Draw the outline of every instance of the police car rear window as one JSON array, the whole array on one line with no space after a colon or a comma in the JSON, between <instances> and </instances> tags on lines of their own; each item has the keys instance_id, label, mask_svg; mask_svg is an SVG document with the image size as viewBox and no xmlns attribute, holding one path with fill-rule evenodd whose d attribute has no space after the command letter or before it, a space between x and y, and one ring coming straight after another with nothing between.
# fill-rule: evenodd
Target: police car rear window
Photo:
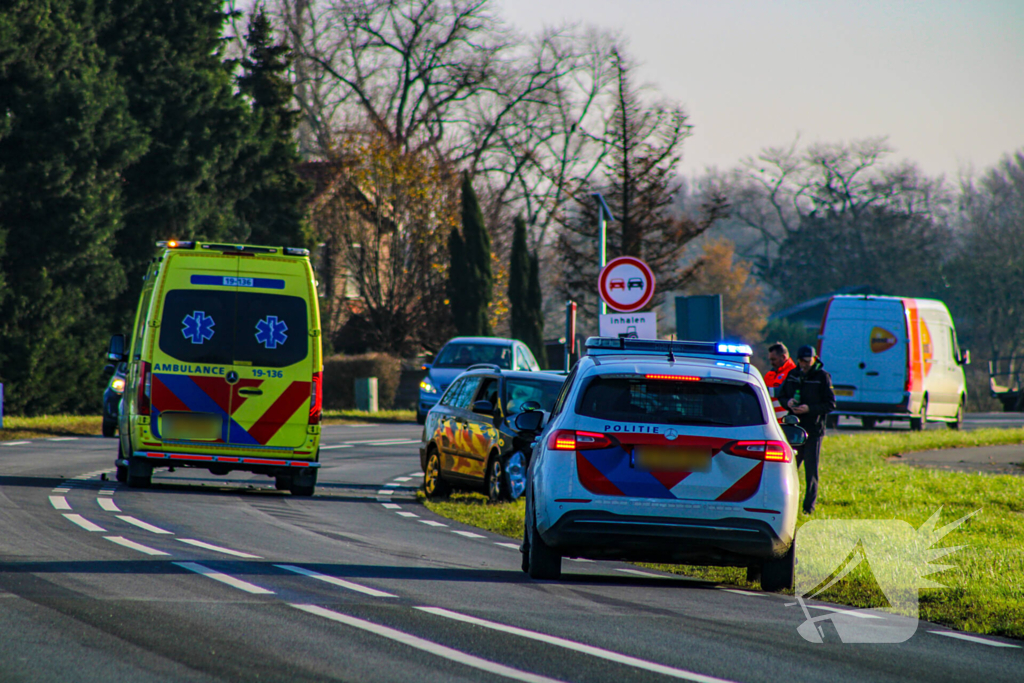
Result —
<instances>
[{"instance_id":1,"label":"police car rear window","mask_svg":"<svg viewBox=\"0 0 1024 683\"><path fill-rule=\"evenodd\" d=\"M160 350L175 359L188 363L229 365L239 361L259 367L285 367L303 360L309 352L307 306L303 298L274 294L213 290L190 289L169 291L165 297L159 339Z\"/></svg>"},{"instance_id":2,"label":"police car rear window","mask_svg":"<svg viewBox=\"0 0 1024 683\"><path fill-rule=\"evenodd\" d=\"M741 426L760 425L766 422L758 397L750 386L744 383L728 383L650 379L639 377L599 377L594 378L585 389L577 409L579 415L615 421L667 424L705 424L713 426Z\"/></svg>"}]
</instances>

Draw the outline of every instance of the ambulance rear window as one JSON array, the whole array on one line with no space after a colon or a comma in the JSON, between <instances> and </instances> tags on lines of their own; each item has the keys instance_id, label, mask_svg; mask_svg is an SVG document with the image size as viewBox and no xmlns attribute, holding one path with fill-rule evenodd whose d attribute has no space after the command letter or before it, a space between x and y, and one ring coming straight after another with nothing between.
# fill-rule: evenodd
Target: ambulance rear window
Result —
<instances>
[{"instance_id":1,"label":"ambulance rear window","mask_svg":"<svg viewBox=\"0 0 1024 683\"><path fill-rule=\"evenodd\" d=\"M286 367L307 358L309 347L307 306L303 298L276 294L217 290L189 289L169 291L165 296L159 341L160 349L174 359L188 363L231 365L238 360L259 367Z\"/></svg>"}]
</instances>

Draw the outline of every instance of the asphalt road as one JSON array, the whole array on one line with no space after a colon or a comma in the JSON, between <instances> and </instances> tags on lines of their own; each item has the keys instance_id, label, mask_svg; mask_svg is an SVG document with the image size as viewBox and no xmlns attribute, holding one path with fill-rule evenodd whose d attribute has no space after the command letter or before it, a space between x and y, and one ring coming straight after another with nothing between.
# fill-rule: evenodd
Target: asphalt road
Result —
<instances>
[{"instance_id":1,"label":"asphalt road","mask_svg":"<svg viewBox=\"0 0 1024 683\"><path fill-rule=\"evenodd\" d=\"M521 571L515 542L433 516L414 501L419 480L416 425L326 427L317 496L303 500L274 490L271 479L240 474L220 478L203 471L159 472L151 490L134 490L99 477L113 469L114 440L94 438L3 443L0 456L0 681L426 681L795 681L1020 680L1024 651L1017 643L989 637L979 638L922 622L911 640L898 644L844 644L826 628L826 643L808 643L796 632L805 617L788 596L736 590L617 564L566 560L561 582L532 582ZM816 616L837 608L815 602L809 609Z\"/></svg>"}]
</instances>

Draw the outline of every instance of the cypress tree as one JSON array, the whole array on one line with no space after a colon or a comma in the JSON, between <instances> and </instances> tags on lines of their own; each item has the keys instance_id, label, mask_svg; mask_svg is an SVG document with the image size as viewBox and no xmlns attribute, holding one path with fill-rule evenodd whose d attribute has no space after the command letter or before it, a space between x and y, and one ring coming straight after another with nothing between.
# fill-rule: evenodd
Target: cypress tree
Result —
<instances>
[{"instance_id":1,"label":"cypress tree","mask_svg":"<svg viewBox=\"0 0 1024 683\"><path fill-rule=\"evenodd\" d=\"M539 275L539 256L535 250L529 257L529 273L527 293L527 314L528 322L527 329L521 340L528 345L541 367L548 368L548 362L543 337L544 319L542 294Z\"/></svg>"},{"instance_id":2,"label":"cypress tree","mask_svg":"<svg viewBox=\"0 0 1024 683\"><path fill-rule=\"evenodd\" d=\"M458 335L463 336L471 336L477 333L473 324L470 310L471 304L467 283L469 278L464 242L458 229L454 227L449 236L449 257L450 261L447 288L452 319Z\"/></svg>"},{"instance_id":3,"label":"cypress tree","mask_svg":"<svg viewBox=\"0 0 1024 683\"><path fill-rule=\"evenodd\" d=\"M510 331L513 338L524 341L529 333L529 303L528 298L530 267L530 256L528 252L525 221L520 217L515 217L514 228L509 268L509 276L508 295L510 307Z\"/></svg>"},{"instance_id":4,"label":"cypress tree","mask_svg":"<svg viewBox=\"0 0 1024 683\"><path fill-rule=\"evenodd\" d=\"M492 335L488 315L488 307L492 297L493 279L491 264L491 251L489 234L484 224L483 215L468 174L464 174L462 190L462 241L464 245L464 255L463 259L465 267L464 281L450 280L452 284L464 289L460 295L465 303L464 327L460 328L458 323L459 315L453 309L453 316L460 334L486 336Z\"/></svg>"}]
</instances>

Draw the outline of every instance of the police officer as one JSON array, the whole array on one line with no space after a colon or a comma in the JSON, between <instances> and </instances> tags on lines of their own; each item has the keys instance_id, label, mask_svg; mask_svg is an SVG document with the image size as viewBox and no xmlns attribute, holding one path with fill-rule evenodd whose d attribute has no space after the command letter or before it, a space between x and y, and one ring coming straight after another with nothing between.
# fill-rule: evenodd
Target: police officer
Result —
<instances>
[{"instance_id":1,"label":"police officer","mask_svg":"<svg viewBox=\"0 0 1024 683\"><path fill-rule=\"evenodd\" d=\"M818 469L821 443L825 433L826 416L835 409L836 403L830 374L825 371L812 346L804 345L797 352L797 369L790 372L778 393L780 400L799 420L800 425L808 434L807 441L797 450L797 467L804 463L806 484L803 508L804 514L812 514L815 507L818 488Z\"/></svg>"}]
</instances>

